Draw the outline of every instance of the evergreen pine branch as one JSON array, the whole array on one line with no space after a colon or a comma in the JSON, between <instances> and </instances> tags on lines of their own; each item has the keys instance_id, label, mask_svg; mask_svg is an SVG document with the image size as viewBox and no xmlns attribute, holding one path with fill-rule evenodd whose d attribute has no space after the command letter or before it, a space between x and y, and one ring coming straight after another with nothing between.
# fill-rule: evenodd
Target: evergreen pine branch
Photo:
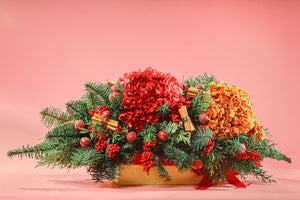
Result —
<instances>
[{"instance_id":1,"label":"evergreen pine branch","mask_svg":"<svg viewBox=\"0 0 300 200\"><path fill-rule=\"evenodd\" d=\"M77 139L55 138L50 139L52 140L46 140L41 143L34 146L31 146L27 145L27 147L23 146L20 148L13 150L10 151L6 154L10 157L17 156L20 158L24 157L23 156L31 158L38 158L40 159L47 151L51 151L55 149L59 146L63 145L67 145L71 142L70 141L73 143L78 143L79 140Z\"/></svg>"},{"instance_id":2,"label":"evergreen pine branch","mask_svg":"<svg viewBox=\"0 0 300 200\"><path fill-rule=\"evenodd\" d=\"M237 137L230 139L226 138L220 139L222 138L217 137L217 140L214 142L218 143L218 146L223 149L219 149L225 154L229 155L238 154L242 151L241 143L239 139L239 137Z\"/></svg>"},{"instance_id":3,"label":"evergreen pine branch","mask_svg":"<svg viewBox=\"0 0 300 200\"><path fill-rule=\"evenodd\" d=\"M88 110L87 103L84 101L80 100L76 101L72 100L66 103L66 107L68 112L73 112L73 116L74 118L85 119L88 121L89 118L90 120L89 112L89 108Z\"/></svg>"},{"instance_id":4,"label":"evergreen pine branch","mask_svg":"<svg viewBox=\"0 0 300 200\"><path fill-rule=\"evenodd\" d=\"M45 151L41 157L39 159L37 167L38 166L46 166L50 167L51 166L53 167L58 166L61 168L74 168L71 158L72 153L78 148L79 144L79 139L71 138L63 138L59 137L61 138L54 138L50 140L46 140L50 143L54 144L55 146L50 150L52 151Z\"/></svg>"},{"instance_id":5,"label":"evergreen pine branch","mask_svg":"<svg viewBox=\"0 0 300 200\"><path fill-rule=\"evenodd\" d=\"M113 99L109 102L108 106L108 110L112 111L111 112L111 114L110 118L114 120L119 120L119 114L123 109L122 105L123 99L123 91L120 92L118 97L113 97Z\"/></svg>"},{"instance_id":6,"label":"evergreen pine branch","mask_svg":"<svg viewBox=\"0 0 300 200\"><path fill-rule=\"evenodd\" d=\"M203 150L207 145L210 140L211 140L213 133L213 131L209 128L205 129L201 129L203 130L197 128L197 130L196 132L192 134L191 139L191 148L192 152L198 152L203 151Z\"/></svg>"},{"instance_id":7,"label":"evergreen pine branch","mask_svg":"<svg viewBox=\"0 0 300 200\"><path fill-rule=\"evenodd\" d=\"M215 76L211 75L209 75L206 73L202 74L204 75L200 75L201 85L202 83L205 87L206 86L212 82L218 83L217 82ZM207 92L207 87L205 89Z\"/></svg>"},{"instance_id":8,"label":"evergreen pine branch","mask_svg":"<svg viewBox=\"0 0 300 200\"><path fill-rule=\"evenodd\" d=\"M194 159L195 161L198 157L193 153L189 153L175 146L169 145L168 145L163 149L165 156L166 154L166 161L168 162L172 160L173 160L174 164L178 169L180 171L185 171L191 169Z\"/></svg>"},{"instance_id":9,"label":"evergreen pine branch","mask_svg":"<svg viewBox=\"0 0 300 200\"><path fill-rule=\"evenodd\" d=\"M158 157L159 156L154 156L155 165L157 166L157 169L159 173L159 177L165 181L167 182L171 181L171 177L166 169L164 165L163 165Z\"/></svg>"},{"instance_id":10,"label":"evergreen pine branch","mask_svg":"<svg viewBox=\"0 0 300 200\"><path fill-rule=\"evenodd\" d=\"M197 77L190 77L186 80L185 81L186 86L189 87L195 87L200 84L203 84L204 86L204 90L207 91L211 87L208 84L212 82L218 83L217 82L217 81L213 75L209 75L206 73L204 73L204 74Z\"/></svg>"},{"instance_id":11,"label":"evergreen pine branch","mask_svg":"<svg viewBox=\"0 0 300 200\"><path fill-rule=\"evenodd\" d=\"M89 82L85 84L86 90L87 92L91 92L96 94L101 97L99 98L98 99L98 103L100 103L99 106L105 105L109 104L109 96L111 92L110 88L105 85L107 84L93 82Z\"/></svg>"},{"instance_id":12,"label":"evergreen pine branch","mask_svg":"<svg viewBox=\"0 0 300 200\"><path fill-rule=\"evenodd\" d=\"M90 148L82 147L77 149L72 153L71 157L71 161L72 165L76 167L79 166L86 166L92 164L97 164L103 158L103 154L101 154L97 152L92 148Z\"/></svg>"},{"instance_id":13,"label":"evergreen pine branch","mask_svg":"<svg viewBox=\"0 0 300 200\"><path fill-rule=\"evenodd\" d=\"M178 126L175 122L171 121L168 122L166 121L164 122L159 125L160 129L158 130L163 130L167 133L171 135L175 133L176 133L179 128L179 124ZM180 124L181 126L183 125L181 124Z\"/></svg>"},{"instance_id":14,"label":"evergreen pine branch","mask_svg":"<svg viewBox=\"0 0 300 200\"><path fill-rule=\"evenodd\" d=\"M80 131L76 131L74 125L72 124L63 124L54 128L46 134L45 138L49 139L61 137L66 137L81 138L82 136L83 135L78 132Z\"/></svg>"},{"instance_id":15,"label":"evergreen pine branch","mask_svg":"<svg viewBox=\"0 0 300 200\"><path fill-rule=\"evenodd\" d=\"M170 106L166 103L162 105L158 108L157 108L156 112L157 114L162 116L164 119L168 117L169 115L170 114L171 114Z\"/></svg>"},{"instance_id":16,"label":"evergreen pine branch","mask_svg":"<svg viewBox=\"0 0 300 200\"><path fill-rule=\"evenodd\" d=\"M227 159L227 166L228 166L235 171L239 173L239 177L240 176L243 178L248 175L253 175L256 179L261 180L264 182L274 182L276 181L272 180L272 176L268 175L266 171L261 168L263 167L259 166L256 166L253 161L247 160L242 160L237 158L231 157L233 158Z\"/></svg>"},{"instance_id":17,"label":"evergreen pine branch","mask_svg":"<svg viewBox=\"0 0 300 200\"><path fill-rule=\"evenodd\" d=\"M44 124L46 127L50 128L55 125L60 123L64 123L68 121L66 117L62 114L62 111L58 108L51 107L47 107L40 112L41 116L41 120Z\"/></svg>"},{"instance_id":18,"label":"evergreen pine branch","mask_svg":"<svg viewBox=\"0 0 300 200\"><path fill-rule=\"evenodd\" d=\"M125 151L129 150L133 150L134 148L134 143L130 142L126 142L121 148L121 150Z\"/></svg>"},{"instance_id":19,"label":"evergreen pine branch","mask_svg":"<svg viewBox=\"0 0 300 200\"><path fill-rule=\"evenodd\" d=\"M245 134L241 134L238 138L241 143L242 143L252 151L256 151L258 153L263 157L267 157L272 158L278 160L278 161L283 160L289 163L291 163L291 159L285 155L275 148L276 144L271 140L266 138L267 139L257 139L249 137Z\"/></svg>"},{"instance_id":20,"label":"evergreen pine branch","mask_svg":"<svg viewBox=\"0 0 300 200\"><path fill-rule=\"evenodd\" d=\"M103 180L108 180L110 181L118 178L119 174L119 165L115 163L114 164L114 159L109 158L106 153L102 155L105 156L101 159L99 163L95 164L88 165L87 172L92 176L92 180L93 180L96 182L103 182Z\"/></svg>"},{"instance_id":21,"label":"evergreen pine branch","mask_svg":"<svg viewBox=\"0 0 300 200\"><path fill-rule=\"evenodd\" d=\"M13 150L9 151L7 154L8 157L12 157L16 156L20 158L27 157L32 158L36 158L36 159L40 158L43 154L44 151L50 150L54 148L56 146L52 144L54 143L50 143L47 141L45 141L41 143L34 146L29 146L28 144L25 148L25 146L22 146L22 148L20 148Z\"/></svg>"},{"instance_id":22,"label":"evergreen pine branch","mask_svg":"<svg viewBox=\"0 0 300 200\"><path fill-rule=\"evenodd\" d=\"M97 98L97 95L95 93L91 92L88 92L87 90L86 94L83 95L80 100L86 103L87 107L89 107L91 109L95 109L97 105L96 106L95 102Z\"/></svg>"},{"instance_id":23,"label":"evergreen pine branch","mask_svg":"<svg viewBox=\"0 0 300 200\"><path fill-rule=\"evenodd\" d=\"M195 98L191 101L191 105L189 109L188 110L191 117L195 122L199 122L199 115L206 112L208 108L211 101L212 101L211 97L208 96L208 93L205 93L205 94L203 97L202 92L198 92L198 93Z\"/></svg>"}]
</instances>

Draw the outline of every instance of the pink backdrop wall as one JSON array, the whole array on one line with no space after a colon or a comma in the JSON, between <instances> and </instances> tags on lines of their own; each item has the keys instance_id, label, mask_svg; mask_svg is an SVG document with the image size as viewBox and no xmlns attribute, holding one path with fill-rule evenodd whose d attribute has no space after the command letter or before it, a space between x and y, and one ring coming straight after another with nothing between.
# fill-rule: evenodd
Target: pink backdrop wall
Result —
<instances>
[{"instance_id":1,"label":"pink backdrop wall","mask_svg":"<svg viewBox=\"0 0 300 200\"><path fill-rule=\"evenodd\" d=\"M39 113L41 109L49 105L63 107L66 101L79 98L83 94L85 82L113 80L127 72L148 66L152 66L163 72L170 72L180 80L187 77L205 72L215 74L219 79L239 86L250 92L257 117L265 126L269 127L279 148L293 159L293 165L267 160L266 165L278 167L300 168L299 145L300 136L299 129L299 116L300 88L298 78L300 74L299 49L300 44L299 37L299 1L137 1L30 1L0 0L0 128L1 171L7 173L19 171L21 166L24 171L44 170L48 173L60 173L46 169L33 169L35 162L31 160L9 160L6 156L7 150L18 147L23 144L37 144L47 131L40 122Z\"/></svg>"}]
</instances>

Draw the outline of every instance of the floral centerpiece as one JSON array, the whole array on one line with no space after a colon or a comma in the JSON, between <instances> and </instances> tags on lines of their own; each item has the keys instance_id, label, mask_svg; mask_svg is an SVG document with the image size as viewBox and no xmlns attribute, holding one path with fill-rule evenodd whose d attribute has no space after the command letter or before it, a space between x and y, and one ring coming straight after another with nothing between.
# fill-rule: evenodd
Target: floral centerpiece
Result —
<instances>
[{"instance_id":1,"label":"floral centerpiece","mask_svg":"<svg viewBox=\"0 0 300 200\"><path fill-rule=\"evenodd\" d=\"M180 172L189 171L203 177L195 189L205 189L218 181L225 180L237 186L246 187L236 176L243 178L251 174L265 182L272 182L271 177L262 168L261 161L266 157L291 162L291 159L276 149L267 130L256 120L249 94L241 88L217 81L214 77L206 74L189 78L180 84L175 77L170 74L163 73L151 68L124 74L119 80L106 83L85 83L86 93L82 98L76 101L67 102L65 112L58 108L48 107L41 111L42 120L48 128L52 128L46 135L44 141L37 145L24 147L8 152L8 156L26 156L38 159L38 166L56 166L68 168L86 167L88 172L96 182L106 180L115 180L122 175L122 166L140 165L145 173L149 175L154 168L158 171L159 177L167 182L173 178L167 170L167 166L174 166Z\"/></svg>"}]
</instances>

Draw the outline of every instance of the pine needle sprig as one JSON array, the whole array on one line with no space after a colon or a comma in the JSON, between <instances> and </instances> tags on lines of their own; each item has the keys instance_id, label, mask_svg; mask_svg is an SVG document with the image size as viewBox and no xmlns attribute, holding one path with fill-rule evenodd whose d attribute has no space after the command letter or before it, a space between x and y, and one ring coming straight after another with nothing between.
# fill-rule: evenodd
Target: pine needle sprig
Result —
<instances>
[{"instance_id":1,"label":"pine needle sprig","mask_svg":"<svg viewBox=\"0 0 300 200\"><path fill-rule=\"evenodd\" d=\"M63 124L54 128L46 134L45 138L47 139L51 139L60 137L64 138L68 137L77 138L81 138L82 136L79 131L75 130L75 128L73 124Z\"/></svg>"},{"instance_id":2,"label":"pine needle sprig","mask_svg":"<svg viewBox=\"0 0 300 200\"><path fill-rule=\"evenodd\" d=\"M203 84L204 86L204 88L205 92L206 90L207 92L210 87L209 85L212 81L213 82L217 83L216 77L212 75L208 75L207 73L202 74L204 75L200 75L197 77L190 77L186 80L185 81L186 86L189 87L194 87L194 88L198 86L196 85Z\"/></svg>"},{"instance_id":3,"label":"pine needle sprig","mask_svg":"<svg viewBox=\"0 0 300 200\"><path fill-rule=\"evenodd\" d=\"M69 121L68 119L63 113L60 108L48 107L47 107L40 112L41 116L41 120L46 127L50 128L58 124L64 123Z\"/></svg>"},{"instance_id":4,"label":"pine needle sprig","mask_svg":"<svg viewBox=\"0 0 300 200\"><path fill-rule=\"evenodd\" d=\"M199 121L197 120L199 117L199 115L206 112L212 99L213 98L209 97L208 93L205 93L205 94L203 97L202 92L198 92L198 93L195 98L191 101L191 105L189 109L188 110L190 114L192 119L194 120L196 119L197 121L195 122L199 123Z\"/></svg>"},{"instance_id":5,"label":"pine needle sprig","mask_svg":"<svg viewBox=\"0 0 300 200\"><path fill-rule=\"evenodd\" d=\"M157 169L159 173L159 177L165 181L168 182L172 180L172 179L165 167L161 162L158 156L154 156L155 165L157 166Z\"/></svg>"},{"instance_id":6,"label":"pine needle sprig","mask_svg":"<svg viewBox=\"0 0 300 200\"><path fill-rule=\"evenodd\" d=\"M74 151L79 147L79 140L75 138L53 138L55 139L47 140L49 143L53 143L54 147L51 150L43 152L43 156L40 157L37 166L44 166L53 167L66 168L71 169L69 168L74 168L74 166L71 161L71 156Z\"/></svg>"},{"instance_id":7,"label":"pine needle sprig","mask_svg":"<svg viewBox=\"0 0 300 200\"><path fill-rule=\"evenodd\" d=\"M161 116L165 119L168 118L169 114L171 114L170 106L166 103L162 105L158 108L157 107L156 113Z\"/></svg>"},{"instance_id":8,"label":"pine needle sprig","mask_svg":"<svg viewBox=\"0 0 300 200\"><path fill-rule=\"evenodd\" d=\"M86 90L87 92L91 92L96 94L100 96L99 101L98 99L99 106L105 105L109 104L109 96L111 93L111 91L109 87L102 83L93 82L89 82L85 84Z\"/></svg>"},{"instance_id":9,"label":"pine needle sprig","mask_svg":"<svg viewBox=\"0 0 300 200\"><path fill-rule=\"evenodd\" d=\"M82 166L86 166L92 164L96 164L101 161L102 158L103 160L104 155L95 151L93 148L86 148L82 147L77 149L72 153L71 158L71 162L75 167Z\"/></svg>"},{"instance_id":10,"label":"pine needle sprig","mask_svg":"<svg viewBox=\"0 0 300 200\"><path fill-rule=\"evenodd\" d=\"M191 147L190 147L193 152L201 152L206 147L208 143L211 139L213 134L213 131L209 128L200 130L198 127L196 132L192 134L191 139Z\"/></svg>"}]
</instances>

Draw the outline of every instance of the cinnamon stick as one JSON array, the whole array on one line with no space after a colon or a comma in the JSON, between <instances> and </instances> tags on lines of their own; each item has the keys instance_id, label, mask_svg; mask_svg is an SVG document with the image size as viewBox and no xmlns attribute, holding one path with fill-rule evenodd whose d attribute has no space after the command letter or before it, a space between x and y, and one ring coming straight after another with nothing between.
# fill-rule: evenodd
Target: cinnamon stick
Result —
<instances>
[{"instance_id":1,"label":"cinnamon stick","mask_svg":"<svg viewBox=\"0 0 300 200\"><path fill-rule=\"evenodd\" d=\"M185 131L188 132L192 133L196 131L196 130L188 114L186 106L185 105L183 106L178 110L181 117L183 121L184 125Z\"/></svg>"}]
</instances>

